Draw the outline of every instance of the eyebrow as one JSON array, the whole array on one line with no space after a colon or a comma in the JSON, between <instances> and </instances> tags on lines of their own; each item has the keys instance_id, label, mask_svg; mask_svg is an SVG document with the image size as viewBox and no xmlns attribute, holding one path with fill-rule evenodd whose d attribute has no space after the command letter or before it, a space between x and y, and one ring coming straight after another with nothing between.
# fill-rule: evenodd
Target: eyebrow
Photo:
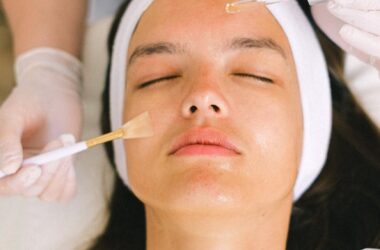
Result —
<instances>
[{"instance_id":1,"label":"eyebrow","mask_svg":"<svg viewBox=\"0 0 380 250\"><path fill-rule=\"evenodd\" d=\"M262 49L269 49L274 51L278 53L286 60L286 55L284 49L277 43L273 39L269 38L257 38L239 37L239 38L235 38L227 44L227 49L234 50L255 48ZM176 44L168 42L159 42L155 43L151 43L138 46L133 52L130 57L128 61L128 65L130 65L138 58L150 55L159 54L177 54L185 52L185 46L181 46L180 44Z\"/></svg>"},{"instance_id":2,"label":"eyebrow","mask_svg":"<svg viewBox=\"0 0 380 250\"><path fill-rule=\"evenodd\" d=\"M167 42L158 42L156 43L151 43L139 46L135 49L129 59L128 63L129 65L133 63L137 58L149 55L158 54L174 54L183 53L184 51L183 46L182 48L179 44L175 44Z\"/></svg>"},{"instance_id":3,"label":"eyebrow","mask_svg":"<svg viewBox=\"0 0 380 250\"><path fill-rule=\"evenodd\" d=\"M271 38L260 38L256 39L245 37L240 37L232 40L232 41L227 47L234 50L239 49L248 49L252 48L265 49L269 49L274 51L278 53L286 60L286 54L283 48Z\"/></svg>"}]
</instances>

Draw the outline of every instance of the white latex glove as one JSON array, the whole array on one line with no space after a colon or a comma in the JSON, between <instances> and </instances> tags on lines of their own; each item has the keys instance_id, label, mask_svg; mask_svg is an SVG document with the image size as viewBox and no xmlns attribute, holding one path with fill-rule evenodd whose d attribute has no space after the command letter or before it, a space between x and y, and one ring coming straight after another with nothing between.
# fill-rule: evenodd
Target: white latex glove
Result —
<instances>
[{"instance_id":1,"label":"white latex glove","mask_svg":"<svg viewBox=\"0 0 380 250\"><path fill-rule=\"evenodd\" d=\"M0 108L0 170L10 175L0 179L0 195L18 195L37 196L44 200L55 201L67 201L75 195L75 174L72 159L67 158L41 166L30 166L20 169L23 158L75 142L74 136L63 136L57 141L58 136L64 133L71 133L78 138L81 132L82 120L82 109L80 93L81 89L81 63L74 57L62 51L48 48L38 48L27 52L19 56L16 61L16 75L17 85Z\"/></svg>"},{"instance_id":2,"label":"white latex glove","mask_svg":"<svg viewBox=\"0 0 380 250\"><path fill-rule=\"evenodd\" d=\"M363 61L376 67L380 73L380 0L331 0L327 3L319 4L312 6L312 13L316 22L323 31L336 43L347 52L353 54Z\"/></svg>"}]
</instances>

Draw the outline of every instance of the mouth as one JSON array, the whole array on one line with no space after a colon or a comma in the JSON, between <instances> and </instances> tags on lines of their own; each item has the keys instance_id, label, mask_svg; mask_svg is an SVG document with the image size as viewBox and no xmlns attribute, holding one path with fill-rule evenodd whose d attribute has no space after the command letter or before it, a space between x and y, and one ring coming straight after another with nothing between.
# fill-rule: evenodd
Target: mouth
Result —
<instances>
[{"instance_id":1,"label":"mouth","mask_svg":"<svg viewBox=\"0 0 380 250\"><path fill-rule=\"evenodd\" d=\"M195 128L190 130L176 138L170 151L168 155L183 156L199 156L203 155L214 156L233 156L240 155L241 153L231 140L223 133L211 128Z\"/></svg>"}]
</instances>

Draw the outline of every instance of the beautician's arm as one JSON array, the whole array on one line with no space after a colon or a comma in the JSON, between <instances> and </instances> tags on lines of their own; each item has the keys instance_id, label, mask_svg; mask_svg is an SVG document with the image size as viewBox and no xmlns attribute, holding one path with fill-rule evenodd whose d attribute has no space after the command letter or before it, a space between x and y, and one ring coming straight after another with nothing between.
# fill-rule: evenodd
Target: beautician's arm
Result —
<instances>
[{"instance_id":1,"label":"beautician's arm","mask_svg":"<svg viewBox=\"0 0 380 250\"><path fill-rule=\"evenodd\" d=\"M0 107L0 170L9 175L0 179L0 196L17 195L33 196L50 201L66 201L74 197L76 186L75 173L72 158L70 157L51 163L20 168L24 159L31 155L71 144L80 137L82 122L81 85L82 64L79 60L81 49L87 2L83 0L3 0L3 4L13 35L14 47L16 58L15 69L17 85L9 96ZM70 134L65 136L61 134Z\"/></svg>"},{"instance_id":2,"label":"beautician's arm","mask_svg":"<svg viewBox=\"0 0 380 250\"><path fill-rule=\"evenodd\" d=\"M13 34L14 48L16 56L30 49L38 47L49 47L61 49L75 56L79 57L81 48L86 12L86 0L2 0L5 11Z\"/></svg>"}]
</instances>

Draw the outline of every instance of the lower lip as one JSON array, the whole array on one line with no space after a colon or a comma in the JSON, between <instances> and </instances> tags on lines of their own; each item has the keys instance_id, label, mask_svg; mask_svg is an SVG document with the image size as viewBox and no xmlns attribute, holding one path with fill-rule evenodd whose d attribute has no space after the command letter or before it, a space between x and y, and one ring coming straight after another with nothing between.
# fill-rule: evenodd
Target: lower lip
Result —
<instances>
[{"instance_id":1,"label":"lower lip","mask_svg":"<svg viewBox=\"0 0 380 250\"><path fill-rule=\"evenodd\" d=\"M174 155L181 156L193 156L202 155L221 156L232 156L237 154L236 152L230 149L225 148L225 147L214 145L190 145L183 147L178 150L174 153Z\"/></svg>"}]
</instances>

